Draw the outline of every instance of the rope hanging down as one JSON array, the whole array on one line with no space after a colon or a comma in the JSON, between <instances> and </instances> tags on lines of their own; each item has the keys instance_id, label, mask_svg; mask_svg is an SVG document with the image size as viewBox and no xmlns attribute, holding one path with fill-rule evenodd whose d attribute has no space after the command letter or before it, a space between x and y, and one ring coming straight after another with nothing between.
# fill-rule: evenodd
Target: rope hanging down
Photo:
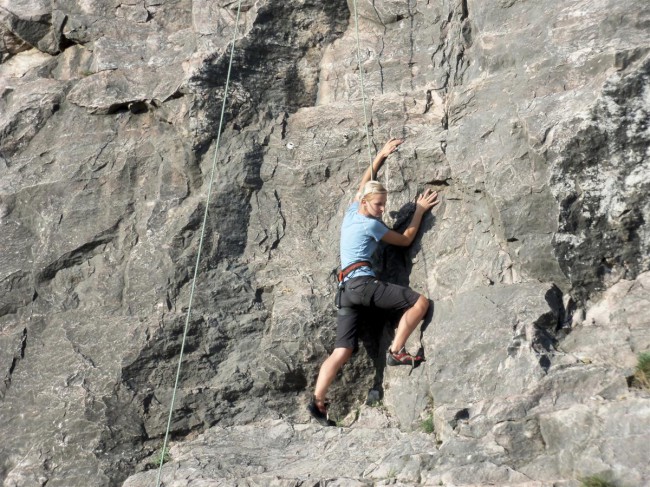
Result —
<instances>
[{"instance_id":1,"label":"rope hanging down","mask_svg":"<svg viewBox=\"0 0 650 487\"><path fill-rule=\"evenodd\" d=\"M364 119L368 154L370 167L370 174L371 180L375 180L376 178L373 167L373 159L370 144L370 138L368 126L368 120L366 108L366 102L364 88L364 83L363 72L361 64L360 46L358 22L358 17L357 4L356 0L353 0L353 2L355 21L356 40L357 48L357 56L361 91L364 115Z\"/></svg>"},{"instance_id":2,"label":"rope hanging down","mask_svg":"<svg viewBox=\"0 0 650 487\"><path fill-rule=\"evenodd\" d=\"M185 344L188 331L193 299L204 238L207 220L209 204L215 175L216 164L224 118L227 97L233 60L234 48L238 32L238 27L242 2L239 0L236 17L226 81L223 99L220 119L215 150L212 165L211 174L202 225L199 244L190 295L177 370L170 407L167 425L162 449L156 484L156 487L160 487L161 476L169 435L177 390L179 381Z\"/></svg>"}]
</instances>

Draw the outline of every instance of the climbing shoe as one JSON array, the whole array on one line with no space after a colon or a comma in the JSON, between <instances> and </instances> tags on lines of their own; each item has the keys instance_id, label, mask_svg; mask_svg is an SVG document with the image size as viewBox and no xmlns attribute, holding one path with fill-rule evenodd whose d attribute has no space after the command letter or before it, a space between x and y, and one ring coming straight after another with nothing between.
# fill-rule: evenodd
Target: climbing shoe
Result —
<instances>
[{"instance_id":1,"label":"climbing shoe","mask_svg":"<svg viewBox=\"0 0 650 487\"><path fill-rule=\"evenodd\" d=\"M328 403L322 400L319 400L314 397L308 405L307 409L312 417L319 423L323 426L335 426L335 422L328 419L327 415L327 411Z\"/></svg>"},{"instance_id":2,"label":"climbing shoe","mask_svg":"<svg viewBox=\"0 0 650 487\"><path fill-rule=\"evenodd\" d=\"M412 367L415 367L425 360L424 357L418 355L414 356L410 354L403 348L398 352L392 352L390 349L387 353L386 361L388 366L407 365Z\"/></svg>"}]
</instances>

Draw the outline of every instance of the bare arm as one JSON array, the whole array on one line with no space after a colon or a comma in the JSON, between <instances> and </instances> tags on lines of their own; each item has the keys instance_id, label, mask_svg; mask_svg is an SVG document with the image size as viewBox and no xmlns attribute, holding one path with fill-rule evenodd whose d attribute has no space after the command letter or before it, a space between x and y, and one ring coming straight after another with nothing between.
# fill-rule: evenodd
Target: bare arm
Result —
<instances>
[{"instance_id":1,"label":"bare arm","mask_svg":"<svg viewBox=\"0 0 650 487\"><path fill-rule=\"evenodd\" d=\"M401 139L391 138L377 154L372 164L372 170L375 175L382 166L388 156L397 150L398 146L402 144L405 140ZM361 180L357 194L355 196L354 201L359 201L365 185L371 178L371 169L369 166L364 173Z\"/></svg>"},{"instance_id":2,"label":"bare arm","mask_svg":"<svg viewBox=\"0 0 650 487\"><path fill-rule=\"evenodd\" d=\"M391 230L386 233L382 239L382 241L393 245L405 247L410 246L418 232L424 214L438 204L438 193L428 189L418 197L414 214L407 228L401 233Z\"/></svg>"}]
</instances>

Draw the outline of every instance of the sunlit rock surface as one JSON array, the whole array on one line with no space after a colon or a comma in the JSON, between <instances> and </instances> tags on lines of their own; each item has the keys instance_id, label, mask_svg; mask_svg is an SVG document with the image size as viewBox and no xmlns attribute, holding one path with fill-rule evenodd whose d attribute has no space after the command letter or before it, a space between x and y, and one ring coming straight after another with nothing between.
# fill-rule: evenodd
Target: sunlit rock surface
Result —
<instances>
[{"instance_id":1,"label":"sunlit rock surface","mask_svg":"<svg viewBox=\"0 0 650 487\"><path fill-rule=\"evenodd\" d=\"M416 195L429 186L441 192L441 204L424 220L420 235L410 249L381 248L375 264L383 277L412 287L433 299L433 314L413 336L408 348L422 350L428 360L417 369L385 369L384 354L395 317L372 316L359 350L331 388L332 416L341 427L325 429L311 423L305 409L320 365L331 349L335 334L334 296L340 220L368 161L353 2L243 1L238 23L235 2L198 0L115 2L92 0L0 0L0 373L0 478L5 486L154 486L185 324L213 161L215 174L171 431L172 447L161 474L165 485L267 485L271 486L458 485L578 486L580 478L598 475L628 487L650 483L646 450L650 440L650 392L628 386L639 354L650 350L650 116L650 6L644 1L358 1L360 56L373 154L390 136L407 139L379 176L390 190L385 222L398 230L407 224ZM215 152L232 36L238 29L220 149Z\"/></svg>"}]
</instances>

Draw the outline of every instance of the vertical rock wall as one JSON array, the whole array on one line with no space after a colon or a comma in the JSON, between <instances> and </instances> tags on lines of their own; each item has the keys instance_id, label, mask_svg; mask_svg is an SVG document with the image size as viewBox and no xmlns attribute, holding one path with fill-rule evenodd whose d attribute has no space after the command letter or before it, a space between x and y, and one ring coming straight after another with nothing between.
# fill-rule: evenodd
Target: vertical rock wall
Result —
<instances>
[{"instance_id":1,"label":"vertical rock wall","mask_svg":"<svg viewBox=\"0 0 650 487\"><path fill-rule=\"evenodd\" d=\"M433 315L408 345L425 351L427 363L412 372L384 370L383 353L392 318L374 315L358 352L332 387L333 413L341 417L358 409L370 391L382 397L382 414L364 408L355 431L331 444L332 457L324 464L299 453L320 450L327 439L305 425L304 402L335 336L333 297L340 219L368 161L351 2L244 2L214 186L172 428L179 460L168 469L180 478L225 479L225 485L280 482L271 465L283 461L285 485L298 485L306 477L370 482L397 479L407 485L571 482L581 476L603 473L634 486L650 480L646 463L633 453L648 441L648 393L627 388L638 354L650 350L648 198L649 10L645 2L411 1L358 2L361 58L373 151L391 136L407 138L380 176L390 191L386 223L399 229L407 223L415 196L427 186L439 190L443 203L423 222L421 235L409 250L382 248L376 264L385 278L411 286L435 300ZM156 462L166 425L205 206L235 20L235 3L200 0L116 2L0 0L0 349L0 477L5 485L120 485L129 474ZM255 451L262 427L276 440L246 459L226 455L207 461L202 452ZM350 454L356 443L376 445L378 457ZM435 435L416 433L425 418L435 422ZM152 477L131 478L131 485L149 484Z\"/></svg>"}]
</instances>

